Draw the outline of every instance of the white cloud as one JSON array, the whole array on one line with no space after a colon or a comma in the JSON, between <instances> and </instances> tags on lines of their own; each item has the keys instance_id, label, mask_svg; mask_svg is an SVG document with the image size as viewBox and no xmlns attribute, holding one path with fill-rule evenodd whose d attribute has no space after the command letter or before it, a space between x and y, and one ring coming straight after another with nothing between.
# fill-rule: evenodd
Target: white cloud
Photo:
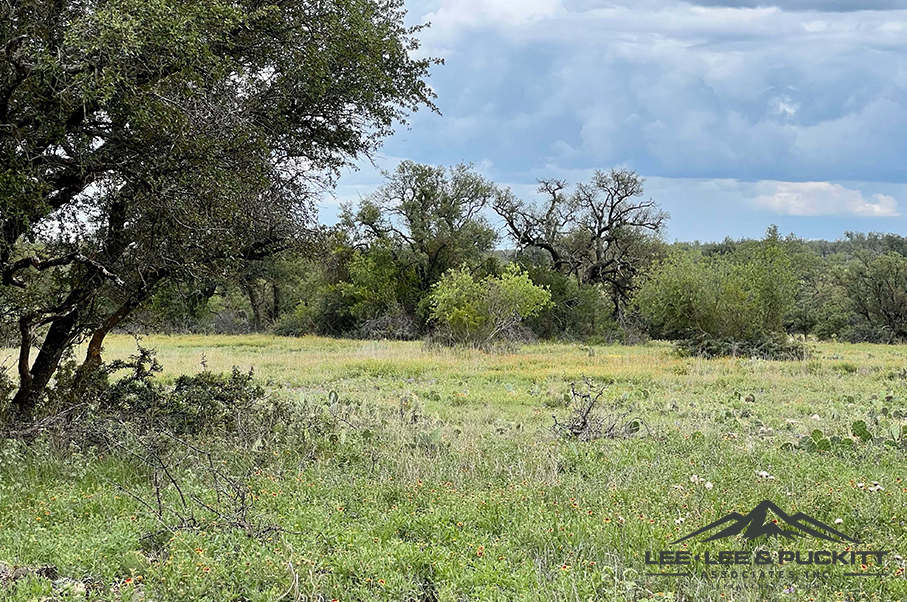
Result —
<instances>
[{"instance_id":1,"label":"white cloud","mask_svg":"<svg viewBox=\"0 0 907 602\"><path fill-rule=\"evenodd\" d=\"M795 115L800 108L800 103L794 102L789 95L785 94L774 98L770 101L771 112L776 115L780 115L786 117L791 117Z\"/></svg>"},{"instance_id":2,"label":"white cloud","mask_svg":"<svg viewBox=\"0 0 907 602\"><path fill-rule=\"evenodd\" d=\"M894 197L882 194L874 194L867 198L861 191L847 188L843 185L826 182L787 182L763 181L758 183L757 188L762 193L754 200L755 205L782 215L803 216L844 215L884 217L892 217L900 215L897 202Z\"/></svg>"},{"instance_id":3,"label":"white cloud","mask_svg":"<svg viewBox=\"0 0 907 602\"><path fill-rule=\"evenodd\" d=\"M560 0L440 0L441 7L424 15L423 20L431 22L435 31L446 31L454 28L465 27L510 26L527 24L555 16L564 10Z\"/></svg>"}]
</instances>

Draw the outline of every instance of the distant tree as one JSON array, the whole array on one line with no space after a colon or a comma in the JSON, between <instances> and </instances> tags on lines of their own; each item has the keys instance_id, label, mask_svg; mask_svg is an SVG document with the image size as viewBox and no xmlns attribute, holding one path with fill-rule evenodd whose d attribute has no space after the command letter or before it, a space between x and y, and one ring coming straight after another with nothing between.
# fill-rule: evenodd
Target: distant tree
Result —
<instances>
[{"instance_id":1,"label":"distant tree","mask_svg":"<svg viewBox=\"0 0 907 602\"><path fill-rule=\"evenodd\" d=\"M850 263L841 277L841 282L859 314L871 323L886 330L892 339L907 340L907 257L893 251L889 251L873 258L869 253L862 253Z\"/></svg>"},{"instance_id":2,"label":"distant tree","mask_svg":"<svg viewBox=\"0 0 907 602\"><path fill-rule=\"evenodd\" d=\"M245 262L266 257L292 243L313 219L312 192L331 184L342 166L356 156L370 154L410 111L432 106L433 93L424 81L433 60L412 58L418 28L405 28L402 0L334 0L264 4L254 0L30 0L0 4L0 299L4 323L14 323L19 331L18 388L10 407L19 418L31 417L66 352L83 337L91 338L82 370L88 373L99 365L104 337L148 299L162 282L221 276Z\"/></svg>"},{"instance_id":3,"label":"distant tree","mask_svg":"<svg viewBox=\"0 0 907 602\"><path fill-rule=\"evenodd\" d=\"M539 192L544 195L544 202L534 204L519 199L509 191L495 197L494 208L504 221L508 233L519 249L536 248L549 254L552 267L561 273L574 275L580 283L603 283L611 289L616 314L626 305L634 285L634 278L653 256L653 249L668 217L654 201L642 199L644 180L633 171L613 169L607 172L596 171L589 183L578 184L572 193L567 194L568 184L561 180L540 180Z\"/></svg>"},{"instance_id":4,"label":"distant tree","mask_svg":"<svg viewBox=\"0 0 907 602\"><path fill-rule=\"evenodd\" d=\"M473 267L482 263L494 247L498 235L481 213L498 192L497 187L477 173L470 166L461 164L449 169L406 161L402 161L393 172L385 173L386 182L373 193L365 197L355 205L345 204L341 218L354 235L355 243L365 253L389 254L399 273L395 278L412 281L414 289L405 301L410 304L422 299L445 272L464 263Z\"/></svg>"}]
</instances>

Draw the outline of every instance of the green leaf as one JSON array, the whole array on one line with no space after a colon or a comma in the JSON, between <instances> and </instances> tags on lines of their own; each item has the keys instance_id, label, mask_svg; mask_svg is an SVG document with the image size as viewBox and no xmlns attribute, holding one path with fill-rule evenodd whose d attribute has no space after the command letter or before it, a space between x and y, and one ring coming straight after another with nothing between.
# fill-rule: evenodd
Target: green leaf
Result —
<instances>
[{"instance_id":1,"label":"green leaf","mask_svg":"<svg viewBox=\"0 0 907 602\"><path fill-rule=\"evenodd\" d=\"M856 436L864 442L868 442L873 438L867 427L866 422L862 420L857 420L852 425L852 434Z\"/></svg>"},{"instance_id":2,"label":"green leaf","mask_svg":"<svg viewBox=\"0 0 907 602\"><path fill-rule=\"evenodd\" d=\"M817 449L816 442L810 437L805 436L800 438L798 446L801 450L808 452L813 452Z\"/></svg>"}]
</instances>

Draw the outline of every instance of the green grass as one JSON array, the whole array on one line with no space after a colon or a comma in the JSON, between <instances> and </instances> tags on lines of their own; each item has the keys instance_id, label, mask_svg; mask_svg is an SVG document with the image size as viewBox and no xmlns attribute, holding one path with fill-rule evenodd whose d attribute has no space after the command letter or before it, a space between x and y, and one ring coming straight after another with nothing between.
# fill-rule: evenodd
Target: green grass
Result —
<instances>
[{"instance_id":1,"label":"green grass","mask_svg":"<svg viewBox=\"0 0 907 602\"><path fill-rule=\"evenodd\" d=\"M153 551L143 535L169 526L133 497L154 501L148 469L126 454L102 455L89 449L66 454L43 442L29 448L7 441L0 450L0 561L28 565L54 564L62 576L92 579L123 589L114 598L138 587L152 600L498 600L906 600L907 581L894 554L907 555L907 472L903 450L872 443L809 453L785 445L819 428L825 437L849 435L854 420L872 421L887 406L889 430L907 422L890 414L907 406L907 354L902 346L818 345L814 359L802 362L681 359L662 342L636 347L527 346L516 354L488 354L458 350L429 351L419 343L341 341L321 338L153 336L142 343L155 348L166 379L207 368L215 372L252 367L270 389L296 403L326 407L330 390L338 392L340 410L358 429L337 422L329 431L292 433L268 449L227 449L218 441L195 442L219 458L256 467L248 482L257 519L286 529L257 538L219 524L170 531ZM844 579L836 566L830 579L786 593L787 580L764 580L762 588L734 589L734 580L647 578L644 552L671 549L670 542L732 511L746 512L768 498L790 513L805 512L861 540L858 549L891 550L883 565L866 568L885 572L886 578ZM584 376L607 386L605 409L630 410L647 425L635 438L581 442L558 439L551 433L552 414L566 418L565 393ZM178 472L187 492L215 503L201 463L187 462ZM55 595L47 580L31 579L0 589L0 595L22 601ZM722 549L779 549L778 542L691 544L692 552ZM110 337L104 359L127 357L135 348L131 337ZM806 539L784 544L790 550L844 549ZM856 485L875 481L885 488L873 493Z\"/></svg>"}]
</instances>

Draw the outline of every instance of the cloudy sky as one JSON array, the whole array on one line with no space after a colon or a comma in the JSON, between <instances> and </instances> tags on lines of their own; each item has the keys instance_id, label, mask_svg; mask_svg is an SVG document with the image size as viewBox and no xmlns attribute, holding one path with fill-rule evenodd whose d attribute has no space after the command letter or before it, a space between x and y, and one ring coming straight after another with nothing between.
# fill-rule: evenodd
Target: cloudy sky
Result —
<instances>
[{"instance_id":1,"label":"cloudy sky","mask_svg":"<svg viewBox=\"0 0 907 602\"><path fill-rule=\"evenodd\" d=\"M410 21L432 23L421 35L424 54L445 58L446 65L435 67L430 82L437 93L442 116L421 112L385 144L376 163L387 170L404 158L432 164L474 163L484 175L532 198L537 177L559 177L574 182L586 180L593 170L617 166L635 169L647 179L646 193L671 213L668 240L716 240L726 236L760 236L770 223L808 238L838 238L847 230L907 233L907 0L778 0L770 5L754 0L408 0ZM355 199L381 183L380 174L368 164L342 177L335 197L321 204L322 221L335 221L337 200Z\"/></svg>"}]
</instances>

